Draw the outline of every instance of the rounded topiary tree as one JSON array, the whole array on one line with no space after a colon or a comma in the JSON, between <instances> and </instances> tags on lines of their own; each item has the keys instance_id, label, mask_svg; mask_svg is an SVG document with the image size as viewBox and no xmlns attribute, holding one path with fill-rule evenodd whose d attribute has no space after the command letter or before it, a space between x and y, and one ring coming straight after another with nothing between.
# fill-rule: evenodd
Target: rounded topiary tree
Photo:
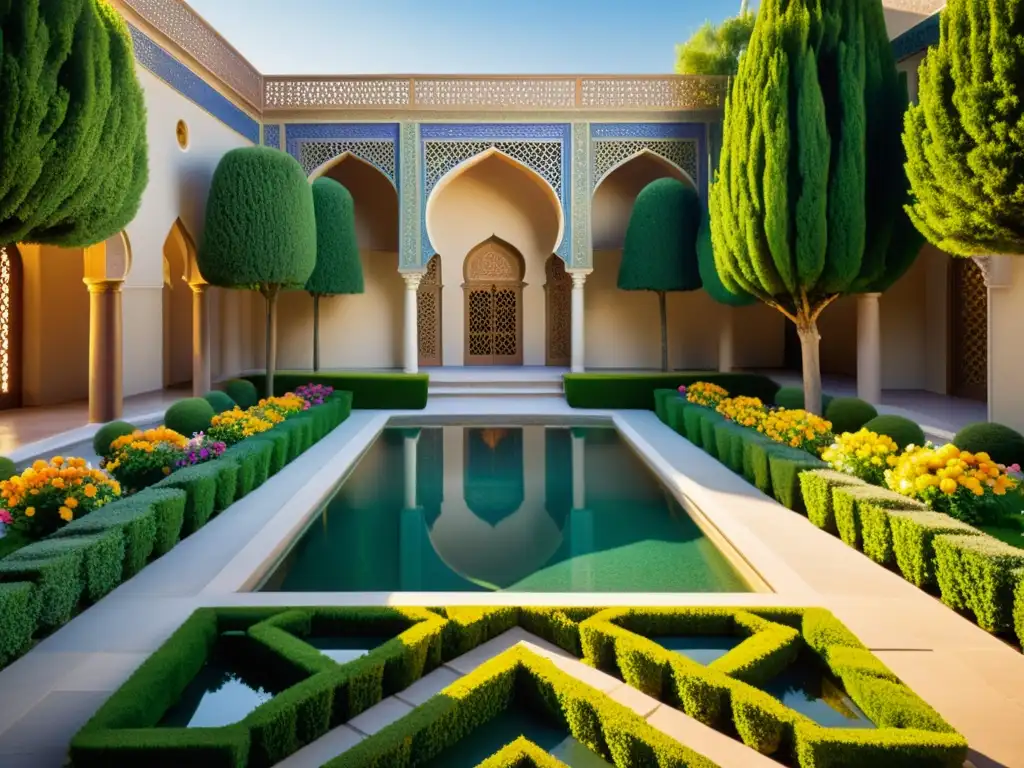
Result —
<instances>
[{"instance_id":1,"label":"rounded topiary tree","mask_svg":"<svg viewBox=\"0 0 1024 768\"><path fill-rule=\"evenodd\" d=\"M109 3L99 0L17 0L0 4L0 244L15 242L41 243L69 247L96 244L119 232L135 217L148 177L145 104L135 73L131 41L125 22Z\"/></svg>"},{"instance_id":2,"label":"rounded topiary tree","mask_svg":"<svg viewBox=\"0 0 1024 768\"><path fill-rule=\"evenodd\" d=\"M93 438L93 449L96 455L101 457L105 457L109 456L110 447L113 442L120 437L131 434L138 428L127 421L115 420L102 425L95 434Z\"/></svg>"},{"instance_id":3,"label":"rounded topiary tree","mask_svg":"<svg viewBox=\"0 0 1024 768\"><path fill-rule=\"evenodd\" d=\"M878 412L873 405L857 397L837 397L830 400L824 408L824 417L832 423L833 432L837 434L858 432L865 424L878 416Z\"/></svg>"},{"instance_id":4,"label":"rounded topiary tree","mask_svg":"<svg viewBox=\"0 0 1024 768\"><path fill-rule=\"evenodd\" d=\"M260 399L255 385L251 382L245 379L232 379L224 384L224 392L243 410L257 405Z\"/></svg>"},{"instance_id":5,"label":"rounded topiary tree","mask_svg":"<svg viewBox=\"0 0 1024 768\"><path fill-rule=\"evenodd\" d=\"M659 300L661 331L661 367L664 372L669 370L668 353L666 292L695 290L701 287L696 248L697 233L700 225L701 203L695 190L675 178L662 178L649 184L637 195L627 228L618 277L618 288L625 290L644 290L657 292Z\"/></svg>"},{"instance_id":6,"label":"rounded topiary tree","mask_svg":"<svg viewBox=\"0 0 1024 768\"><path fill-rule=\"evenodd\" d=\"M932 46L919 68L918 100L906 113L903 137L907 155L906 171L915 199L908 207L911 219L924 236L943 251L960 256L1024 253L1024 136L1020 95L1024 90L1024 47L1020 43L1024 19L1024 4L1018 0L948 0L941 14L938 46Z\"/></svg>"},{"instance_id":7,"label":"rounded topiary tree","mask_svg":"<svg viewBox=\"0 0 1024 768\"><path fill-rule=\"evenodd\" d=\"M898 130L907 101L905 82L897 75L880 0L764 0L727 100L718 173L709 196L716 271L730 293L752 295L780 312L797 327L802 350L805 402L816 412L821 399L818 316L840 295L883 291L908 269L922 243L902 207L907 200L906 187L891 176L893 168L904 161Z\"/></svg>"},{"instance_id":8,"label":"rounded topiary tree","mask_svg":"<svg viewBox=\"0 0 1024 768\"><path fill-rule=\"evenodd\" d=\"M15 462L9 458L0 456L0 481L6 480L17 474L17 470Z\"/></svg>"},{"instance_id":9,"label":"rounded topiary tree","mask_svg":"<svg viewBox=\"0 0 1024 768\"><path fill-rule=\"evenodd\" d=\"M229 288L256 288L266 301L266 395L272 397L277 348L276 300L283 289L303 287L314 270L316 259L316 222L311 188L298 161L280 150L263 147L246 147L229 151L221 158L213 177L207 204L205 229L197 260L200 272L209 284Z\"/></svg>"},{"instance_id":10,"label":"rounded topiary tree","mask_svg":"<svg viewBox=\"0 0 1024 768\"><path fill-rule=\"evenodd\" d=\"M213 390L204 394L203 397L210 405L216 414L223 413L223 412L233 410L236 404L232 398L224 392L217 390Z\"/></svg>"},{"instance_id":11,"label":"rounded topiary tree","mask_svg":"<svg viewBox=\"0 0 1024 768\"><path fill-rule=\"evenodd\" d=\"M166 427L180 434L190 438L197 433L207 431L215 414L214 408L206 399L199 397L194 397L181 400L171 405L165 413L164 422Z\"/></svg>"},{"instance_id":12,"label":"rounded topiary tree","mask_svg":"<svg viewBox=\"0 0 1024 768\"><path fill-rule=\"evenodd\" d=\"M992 422L981 422L968 425L957 432L953 440L954 446L972 453L985 452L996 462L1007 465L1016 464L1024 466L1024 435L1011 428Z\"/></svg>"},{"instance_id":13,"label":"rounded topiary tree","mask_svg":"<svg viewBox=\"0 0 1024 768\"><path fill-rule=\"evenodd\" d=\"M904 451L909 444L920 446L924 444L926 437L921 427L915 422L905 417L885 414L877 416L863 425L865 429L880 435L885 435L893 439L899 447L900 451Z\"/></svg>"},{"instance_id":14,"label":"rounded topiary tree","mask_svg":"<svg viewBox=\"0 0 1024 768\"><path fill-rule=\"evenodd\" d=\"M792 410L799 410L804 409L804 390L800 387L782 387L776 394L774 400L774 404L781 408ZM833 396L823 393L821 399L821 412L825 413L829 405L833 399Z\"/></svg>"},{"instance_id":15,"label":"rounded topiary tree","mask_svg":"<svg viewBox=\"0 0 1024 768\"><path fill-rule=\"evenodd\" d=\"M364 293L364 285L362 269L356 236L353 198L346 188L335 180L322 177L313 182L312 189L316 223L317 253L315 269L304 286L313 299L313 371L319 371L319 302L321 297L335 295Z\"/></svg>"}]
</instances>

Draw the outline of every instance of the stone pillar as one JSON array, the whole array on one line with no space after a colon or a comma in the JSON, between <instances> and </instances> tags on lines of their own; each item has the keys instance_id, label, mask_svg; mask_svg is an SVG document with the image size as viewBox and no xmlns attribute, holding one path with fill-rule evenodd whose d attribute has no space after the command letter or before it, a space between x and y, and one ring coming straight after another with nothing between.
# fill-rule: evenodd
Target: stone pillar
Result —
<instances>
[{"instance_id":1,"label":"stone pillar","mask_svg":"<svg viewBox=\"0 0 1024 768\"><path fill-rule=\"evenodd\" d=\"M409 433L404 436L404 509L414 509L417 505L417 474L418 440L419 434L417 430L416 435Z\"/></svg>"},{"instance_id":2,"label":"stone pillar","mask_svg":"<svg viewBox=\"0 0 1024 768\"><path fill-rule=\"evenodd\" d=\"M403 276L406 286L404 308L403 361L405 373L418 373L418 288L424 273L418 272L405 272Z\"/></svg>"},{"instance_id":3,"label":"stone pillar","mask_svg":"<svg viewBox=\"0 0 1024 768\"><path fill-rule=\"evenodd\" d=\"M571 373L582 373L585 369L585 343L584 320L584 287L587 276L591 270L571 272L572 283L571 298Z\"/></svg>"},{"instance_id":4,"label":"stone pillar","mask_svg":"<svg viewBox=\"0 0 1024 768\"><path fill-rule=\"evenodd\" d=\"M572 504L574 510L583 510L586 506L585 477L585 439L582 435L576 434L576 430L573 430L571 440L572 480Z\"/></svg>"},{"instance_id":5,"label":"stone pillar","mask_svg":"<svg viewBox=\"0 0 1024 768\"><path fill-rule=\"evenodd\" d=\"M735 308L726 305L724 315L719 333L718 358L718 368L720 372L731 372L734 367L734 338Z\"/></svg>"},{"instance_id":6,"label":"stone pillar","mask_svg":"<svg viewBox=\"0 0 1024 768\"><path fill-rule=\"evenodd\" d=\"M211 352L209 306L210 298L207 283L188 283L192 293L192 382L193 396L200 397L211 389Z\"/></svg>"},{"instance_id":7,"label":"stone pillar","mask_svg":"<svg viewBox=\"0 0 1024 768\"><path fill-rule=\"evenodd\" d=\"M104 423L120 418L123 410L122 291L123 280L117 279L98 280L85 279L90 296L89 381L89 420L93 423Z\"/></svg>"},{"instance_id":8,"label":"stone pillar","mask_svg":"<svg viewBox=\"0 0 1024 768\"><path fill-rule=\"evenodd\" d=\"M881 342L879 293L858 294L857 305L857 396L863 400L876 405L881 404Z\"/></svg>"},{"instance_id":9,"label":"stone pillar","mask_svg":"<svg viewBox=\"0 0 1024 768\"><path fill-rule=\"evenodd\" d=\"M1013 262L1016 257L1000 254L972 257L981 271L987 290L987 388L986 395L987 419L991 421L999 421L999 416L993 412L998 396L996 391L997 375L994 368L998 352L997 329L994 320L994 306L1000 291L1013 285Z\"/></svg>"}]
</instances>

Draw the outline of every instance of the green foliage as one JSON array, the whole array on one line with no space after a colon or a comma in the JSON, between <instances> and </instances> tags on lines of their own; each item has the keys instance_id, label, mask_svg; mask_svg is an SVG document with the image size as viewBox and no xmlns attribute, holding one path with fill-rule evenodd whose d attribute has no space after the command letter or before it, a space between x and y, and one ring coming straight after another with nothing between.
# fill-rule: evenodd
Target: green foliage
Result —
<instances>
[{"instance_id":1,"label":"green foliage","mask_svg":"<svg viewBox=\"0 0 1024 768\"><path fill-rule=\"evenodd\" d=\"M214 413L217 414L234 409L236 405L235 401L226 393L218 390L213 390L203 395L203 399L207 401L213 409Z\"/></svg>"},{"instance_id":2,"label":"green foliage","mask_svg":"<svg viewBox=\"0 0 1024 768\"><path fill-rule=\"evenodd\" d=\"M258 434L248 439L255 443L262 443L271 445L271 451L268 471L270 476L277 474L289 462L289 455L290 439L288 433L277 429L272 429L266 432Z\"/></svg>"},{"instance_id":3,"label":"green foliage","mask_svg":"<svg viewBox=\"0 0 1024 768\"><path fill-rule=\"evenodd\" d=\"M874 406L856 397L839 397L831 400L825 409L824 414L825 418L832 423L832 430L836 435L848 432L857 432L869 421L877 417L878 413Z\"/></svg>"},{"instance_id":4,"label":"green foliage","mask_svg":"<svg viewBox=\"0 0 1024 768\"><path fill-rule=\"evenodd\" d=\"M707 20L685 43L676 46L676 57L675 70L677 74L692 75L712 75L727 76L736 74L741 54L748 45L754 26L755 17L753 13L742 11L738 16L726 19L716 26Z\"/></svg>"},{"instance_id":5,"label":"green foliage","mask_svg":"<svg viewBox=\"0 0 1024 768\"><path fill-rule=\"evenodd\" d=\"M0 456L0 481L6 480L18 473L15 462L8 458Z\"/></svg>"},{"instance_id":6,"label":"green foliage","mask_svg":"<svg viewBox=\"0 0 1024 768\"><path fill-rule=\"evenodd\" d=\"M723 386L732 396L743 395L758 397L765 402L771 402L778 390L778 385L768 377L746 373L692 372L675 372L671 373L595 373L567 374L563 378L567 402L572 408L607 408L652 410L655 405L653 393L656 389L670 388L677 389L682 385L688 386L701 380Z\"/></svg>"},{"instance_id":7,"label":"green foliage","mask_svg":"<svg viewBox=\"0 0 1024 768\"><path fill-rule=\"evenodd\" d=\"M748 430L744 438L744 447L743 466L745 479L766 495L772 496L772 479L770 467L770 456L772 452L780 448L779 444L753 430Z\"/></svg>"},{"instance_id":8,"label":"green foliage","mask_svg":"<svg viewBox=\"0 0 1024 768\"><path fill-rule=\"evenodd\" d=\"M312 191L316 224L316 266L305 284L305 289L312 294L324 295L355 294L363 293L364 287L362 268L356 235L353 198L346 188L335 180L321 176L312 183Z\"/></svg>"},{"instance_id":9,"label":"green foliage","mask_svg":"<svg viewBox=\"0 0 1024 768\"><path fill-rule=\"evenodd\" d=\"M898 566L905 579L922 588L936 586L934 542L935 537L946 534L957 535L981 535L981 531L942 513L932 512L891 510L888 515L892 533L894 555Z\"/></svg>"},{"instance_id":10,"label":"green foliage","mask_svg":"<svg viewBox=\"0 0 1024 768\"><path fill-rule=\"evenodd\" d=\"M835 486L833 490L833 506L837 528L841 539L848 545L859 550L863 548L863 515L866 506L895 510L926 511L927 507L919 502L885 489L867 484L857 485Z\"/></svg>"},{"instance_id":11,"label":"green foliage","mask_svg":"<svg viewBox=\"0 0 1024 768\"><path fill-rule=\"evenodd\" d=\"M149 504L153 506L156 523L156 536L154 542L154 556L160 556L171 550L181 538L185 512L188 502L188 492L180 488L155 488L151 487L143 490L131 497L137 504Z\"/></svg>"},{"instance_id":12,"label":"green foliage","mask_svg":"<svg viewBox=\"0 0 1024 768\"><path fill-rule=\"evenodd\" d=\"M570 768L567 764L554 757L545 750L524 737L520 736L502 748L496 753L478 764L477 768Z\"/></svg>"},{"instance_id":13,"label":"green foliage","mask_svg":"<svg viewBox=\"0 0 1024 768\"><path fill-rule=\"evenodd\" d=\"M0 583L0 639L0 668L18 657L29 648L37 625L38 607L34 585L28 582L15 582L11 583Z\"/></svg>"},{"instance_id":14,"label":"green foliage","mask_svg":"<svg viewBox=\"0 0 1024 768\"><path fill-rule=\"evenodd\" d=\"M683 398L677 397L666 402L666 414L668 425L677 433L685 437L685 412L691 407Z\"/></svg>"},{"instance_id":15,"label":"green foliage","mask_svg":"<svg viewBox=\"0 0 1024 768\"><path fill-rule=\"evenodd\" d=\"M224 388L225 393L238 405L238 407L244 410L257 405L260 399L257 388L252 381L244 379L232 379L225 383Z\"/></svg>"},{"instance_id":16,"label":"green foliage","mask_svg":"<svg viewBox=\"0 0 1024 768\"><path fill-rule=\"evenodd\" d=\"M717 440L715 430L718 424L725 422L725 418L716 412L709 409L702 409L699 411L700 427L700 446L710 455L714 458L719 458L717 450Z\"/></svg>"},{"instance_id":17,"label":"green foliage","mask_svg":"<svg viewBox=\"0 0 1024 768\"><path fill-rule=\"evenodd\" d=\"M785 507L801 514L806 514L800 487L800 474L806 471L822 469L828 466L819 459L811 454L801 450L775 444L776 447L767 447L768 460L772 491L775 499Z\"/></svg>"},{"instance_id":18,"label":"green foliage","mask_svg":"<svg viewBox=\"0 0 1024 768\"><path fill-rule=\"evenodd\" d=\"M118 420L107 423L100 427L93 437L93 449L96 455L102 457L108 457L111 443L120 437L131 434L138 428L127 422Z\"/></svg>"},{"instance_id":19,"label":"green foliage","mask_svg":"<svg viewBox=\"0 0 1024 768\"><path fill-rule=\"evenodd\" d=\"M182 538L190 535L200 529L212 516L217 500L217 491L219 470L216 466L218 460L179 469L152 487L159 489L179 489L185 491L187 495L181 532Z\"/></svg>"},{"instance_id":20,"label":"green foliage","mask_svg":"<svg viewBox=\"0 0 1024 768\"><path fill-rule=\"evenodd\" d=\"M714 435L716 442L716 455L722 463L735 473L742 474L743 470L744 434L746 428L725 420L714 425Z\"/></svg>"},{"instance_id":21,"label":"green foliage","mask_svg":"<svg viewBox=\"0 0 1024 768\"><path fill-rule=\"evenodd\" d=\"M799 473L799 481L802 498L809 520L816 526L832 534L838 534L833 507L833 489L837 487L864 485L863 481L853 476L828 469L818 469Z\"/></svg>"},{"instance_id":22,"label":"green foliage","mask_svg":"<svg viewBox=\"0 0 1024 768\"><path fill-rule=\"evenodd\" d=\"M1012 571L1024 567L1024 551L985 535L954 535L944 534L933 538L937 579L943 602L951 607L970 611L981 628L991 632L1002 632L1013 629L1014 583Z\"/></svg>"},{"instance_id":23,"label":"green foliage","mask_svg":"<svg viewBox=\"0 0 1024 768\"><path fill-rule=\"evenodd\" d=\"M923 445L926 439L923 431L919 425L911 420L897 415L879 415L863 425L868 430L880 435L885 435L893 439L902 451L909 445Z\"/></svg>"},{"instance_id":24,"label":"green foliage","mask_svg":"<svg viewBox=\"0 0 1024 768\"><path fill-rule=\"evenodd\" d=\"M122 570L118 574L118 581L129 579L144 568L154 550L157 531L156 509L150 499L144 498L140 500L137 495L122 498L68 524L54 533L53 538L76 537L115 530L120 532L123 540L123 559Z\"/></svg>"},{"instance_id":25,"label":"green foliage","mask_svg":"<svg viewBox=\"0 0 1024 768\"><path fill-rule=\"evenodd\" d=\"M214 512L218 513L227 509L237 498L237 494L239 467L237 463L229 458L222 458L195 466L200 467L209 467L208 472L215 475L216 479L214 506Z\"/></svg>"},{"instance_id":26,"label":"green foliage","mask_svg":"<svg viewBox=\"0 0 1024 768\"><path fill-rule=\"evenodd\" d=\"M78 547L57 552L32 550L29 557L15 557L20 553L43 544L49 546L49 542L41 541L23 548L0 561L0 583L21 582L31 582L35 587L39 607L38 620L40 628L45 631L58 628L70 620L84 590L83 575L84 552Z\"/></svg>"},{"instance_id":27,"label":"green foliage","mask_svg":"<svg viewBox=\"0 0 1024 768\"><path fill-rule=\"evenodd\" d=\"M1024 436L1015 430L997 423L981 422L965 426L955 434L953 442L958 448L972 453L987 452L992 459L998 463L1009 465L1014 463L1024 465Z\"/></svg>"},{"instance_id":28,"label":"green foliage","mask_svg":"<svg viewBox=\"0 0 1024 768\"><path fill-rule=\"evenodd\" d=\"M745 293L735 293L725 286L718 274L715 264L714 248L711 233L710 215L702 205L700 226L698 231L696 247L697 253L699 274L703 288L713 300L724 305L737 307L750 305L756 301L755 297Z\"/></svg>"},{"instance_id":29,"label":"green foliage","mask_svg":"<svg viewBox=\"0 0 1024 768\"><path fill-rule=\"evenodd\" d=\"M273 445L267 441L242 440L224 452L222 458L234 461L239 466L236 493L237 498L242 498L252 491L261 486L268 479L273 450Z\"/></svg>"},{"instance_id":30,"label":"green foliage","mask_svg":"<svg viewBox=\"0 0 1024 768\"><path fill-rule=\"evenodd\" d=\"M358 409L423 409L426 405L429 376L425 374L343 372L339 373L315 373L286 371L275 374L275 396L294 390L300 385L314 383L332 386L337 391L351 392L352 400L351 407ZM262 390L265 384L265 375L252 375L245 378Z\"/></svg>"},{"instance_id":31,"label":"green foliage","mask_svg":"<svg viewBox=\"0 0 1024 768\"><path fill-rule=\"evenodd\" d=\"M710 409L691 404L683 411L683 424L685 436L697 447L704 448L703 439L704 435L703 424L705 413L711 412Z\"/></svg>"},{"instance_id":32,"label":"green foliage","mask_svg":"<svg viewBox=\"0 0 1024 768\"><path fill-rule=\"evenodd\" d=\"M677 390L664 388L666 389L655 389L653 393L655 404L655 412L659 419L664 423L668 424L667 402L673 399L680 400L679 394Z\"/></svg>"},{"instance_id":33,"label":"green foliage","mask_svg":"<svg viewBox=\"0 0 1024 768\"><path fill-rule=\"evenodd\" d=\"M617 284L622 290L646 290L659 292L696 290L701 287L696 250L696 237L700 222L700 198L693 188L675 178L663 178L652 182L642 189L635 200L625 237Z\"/></svg>"},{"instance_id":34,"label":"green foliage","mask_svg":"<svg viewBox=\"0 0 1024 768\"><path fill-rule=\"evenodd\" d=\"M316 261L316 222L311 188L299 162L283 151L264 147L244 147L229 151L221 159L213 176L206 208L206 223L198 254L198 266L205 279L212 285L230 288L281 288L303 286L313 272Z\"/></svg>"},{"instance_id":35,"label":"green foliage","mask_svg":"<svg viewBox=\"0 0 1024 768\"><path fill-rule=\"evenodd\" d=\"M802 387L781 387L775 395L774 404L777 406L789 410L800 410L804 409L804 393ZM821 412L823 415L834 398L830 395L822 393L821 402Z\"/></svg>"},{"instance_id":36,"label":"green foliage","mask_svg":"<svg viewBox=\"0 0 1024 768\"><path fill-rule=\"evenodd\" d=\"M180 400L171 405L167 410L164 417L165 426L189 438L200 432L204 432L208 429L215 414L213 407L205 398L193 397Z\"/></svg>"},{"instance_id":37,"label":"green foliage","mask_svg":"<svg viewBox=\"0 0 1024 768\"><path fill-rule=\"evenodd\" d=\"M942 11L938 46L932 46L918 70L918 100L905 115L903 139L907 154L906 170L914 197L907 209L914 223L927 239L946 252L962 256L1024 253L1024 204L1019 191L1024 181L1024 137L1019 130L1021 115L1019 95L1024 84L1024 53L1019 40L1020 10L1018 2L991 3L983 0L950 0Z\"/></svg>"},{"instance_id":38,"label":"green foliage","mask_svg":"<svg viewBox=\"0 0 1024 768\"><path fill-rule=\"evenodd\" d=\"M1013 572L1012 577L1014 580L1014 600L1013 611L1014 629L1019 642L1024 646L1024 569L1019 569ZM0 659L0 664L2 664L2 659Z\"/></svg>"},{"instance_id":39,"label":"green foliage","mask_svg":"<svg viewBox=\"0 0 1024 768\"><path fill-rule=\"evenodd\" d=\"M0 234L0 242L30 242L66 246L85 246L103 241L124 229L136 214L148 176L145 103L135 75L131 40L124 19L107 3L94 0L68 0L58 3L21 0L0 4L0 118Z\"/></svg>"}]
</instances>

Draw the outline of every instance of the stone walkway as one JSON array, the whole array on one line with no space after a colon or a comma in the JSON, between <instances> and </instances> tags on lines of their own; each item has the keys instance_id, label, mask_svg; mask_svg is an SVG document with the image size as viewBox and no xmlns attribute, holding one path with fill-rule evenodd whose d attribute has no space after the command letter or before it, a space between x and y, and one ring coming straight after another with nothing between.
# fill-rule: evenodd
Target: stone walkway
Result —
<instances>
[{"instance_id":1,"label":"stone walkway","mask_svg":"<svg viewBox=\"0 0 1024 768\"><path fill-rule=\"evenodd\" d=\"M294 594L238 592L238 588L266 558L279 555L289 537L310 518L390 417L399 422L473 420L548 422L569 419L610 419L710 535L734 547L776 592L738 594L530 595L529 603L541 604L795 605L828 607L900 676L969 738L975 766L1024 766L1024 657L894 574L760 493L645 411L572 411L561 398L457 398L431 403L426 411L398 413L356 411L343 425L275 477L0 673L0 766L46 768L62 765L68 740L93 712L195 608L202 605L371 604L520 603L523 597L511 594L425 593ZM412 702L397 700L388 705L400 710Z\"/></svg>"}]
</instances>

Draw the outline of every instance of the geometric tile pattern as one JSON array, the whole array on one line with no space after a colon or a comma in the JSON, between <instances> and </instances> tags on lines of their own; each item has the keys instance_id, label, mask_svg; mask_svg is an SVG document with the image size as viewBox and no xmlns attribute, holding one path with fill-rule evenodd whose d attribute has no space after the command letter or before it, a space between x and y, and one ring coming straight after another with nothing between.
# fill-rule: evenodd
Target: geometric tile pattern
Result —
<instances>
[{"instance_id":1,"label":"geometric tile pattern","mask_svg":"<svg viewBox=\"0 0 1024 768\"><path fill-rule=\"evenodd\" d=\"M646 150L672 163L689 176L700 194L706 199L707 155L707 125L703 123L591 123L591 190L595 189L609 172L624 161L642 151Z\"/></svg>"},{"instance_id":2,"label":"geometric tile pattern","mask_svg":"<svg viewBox=\"0 0 1024 768\"><path fill-rule=\"evenodd\" d=\"M263 130L263 145L267 147L271 147L276 149L280 149L281 134L281 126L278 124L265 124Z\"/></svg>"},{"instance_id":3,"label":"geometric tile pattern","mask_svg":"<svg viewBox=\"0 0 1024 768\"><path fill-rule=\"evenodd\" d=\"M299 161L307 175L326 162L348 152L366 162L384 174L397 189L398 185L398 141L399 127L397 123L316 123L312 124L288 124L285 129L285 150Z\"/></svg>"}]
</instances>

